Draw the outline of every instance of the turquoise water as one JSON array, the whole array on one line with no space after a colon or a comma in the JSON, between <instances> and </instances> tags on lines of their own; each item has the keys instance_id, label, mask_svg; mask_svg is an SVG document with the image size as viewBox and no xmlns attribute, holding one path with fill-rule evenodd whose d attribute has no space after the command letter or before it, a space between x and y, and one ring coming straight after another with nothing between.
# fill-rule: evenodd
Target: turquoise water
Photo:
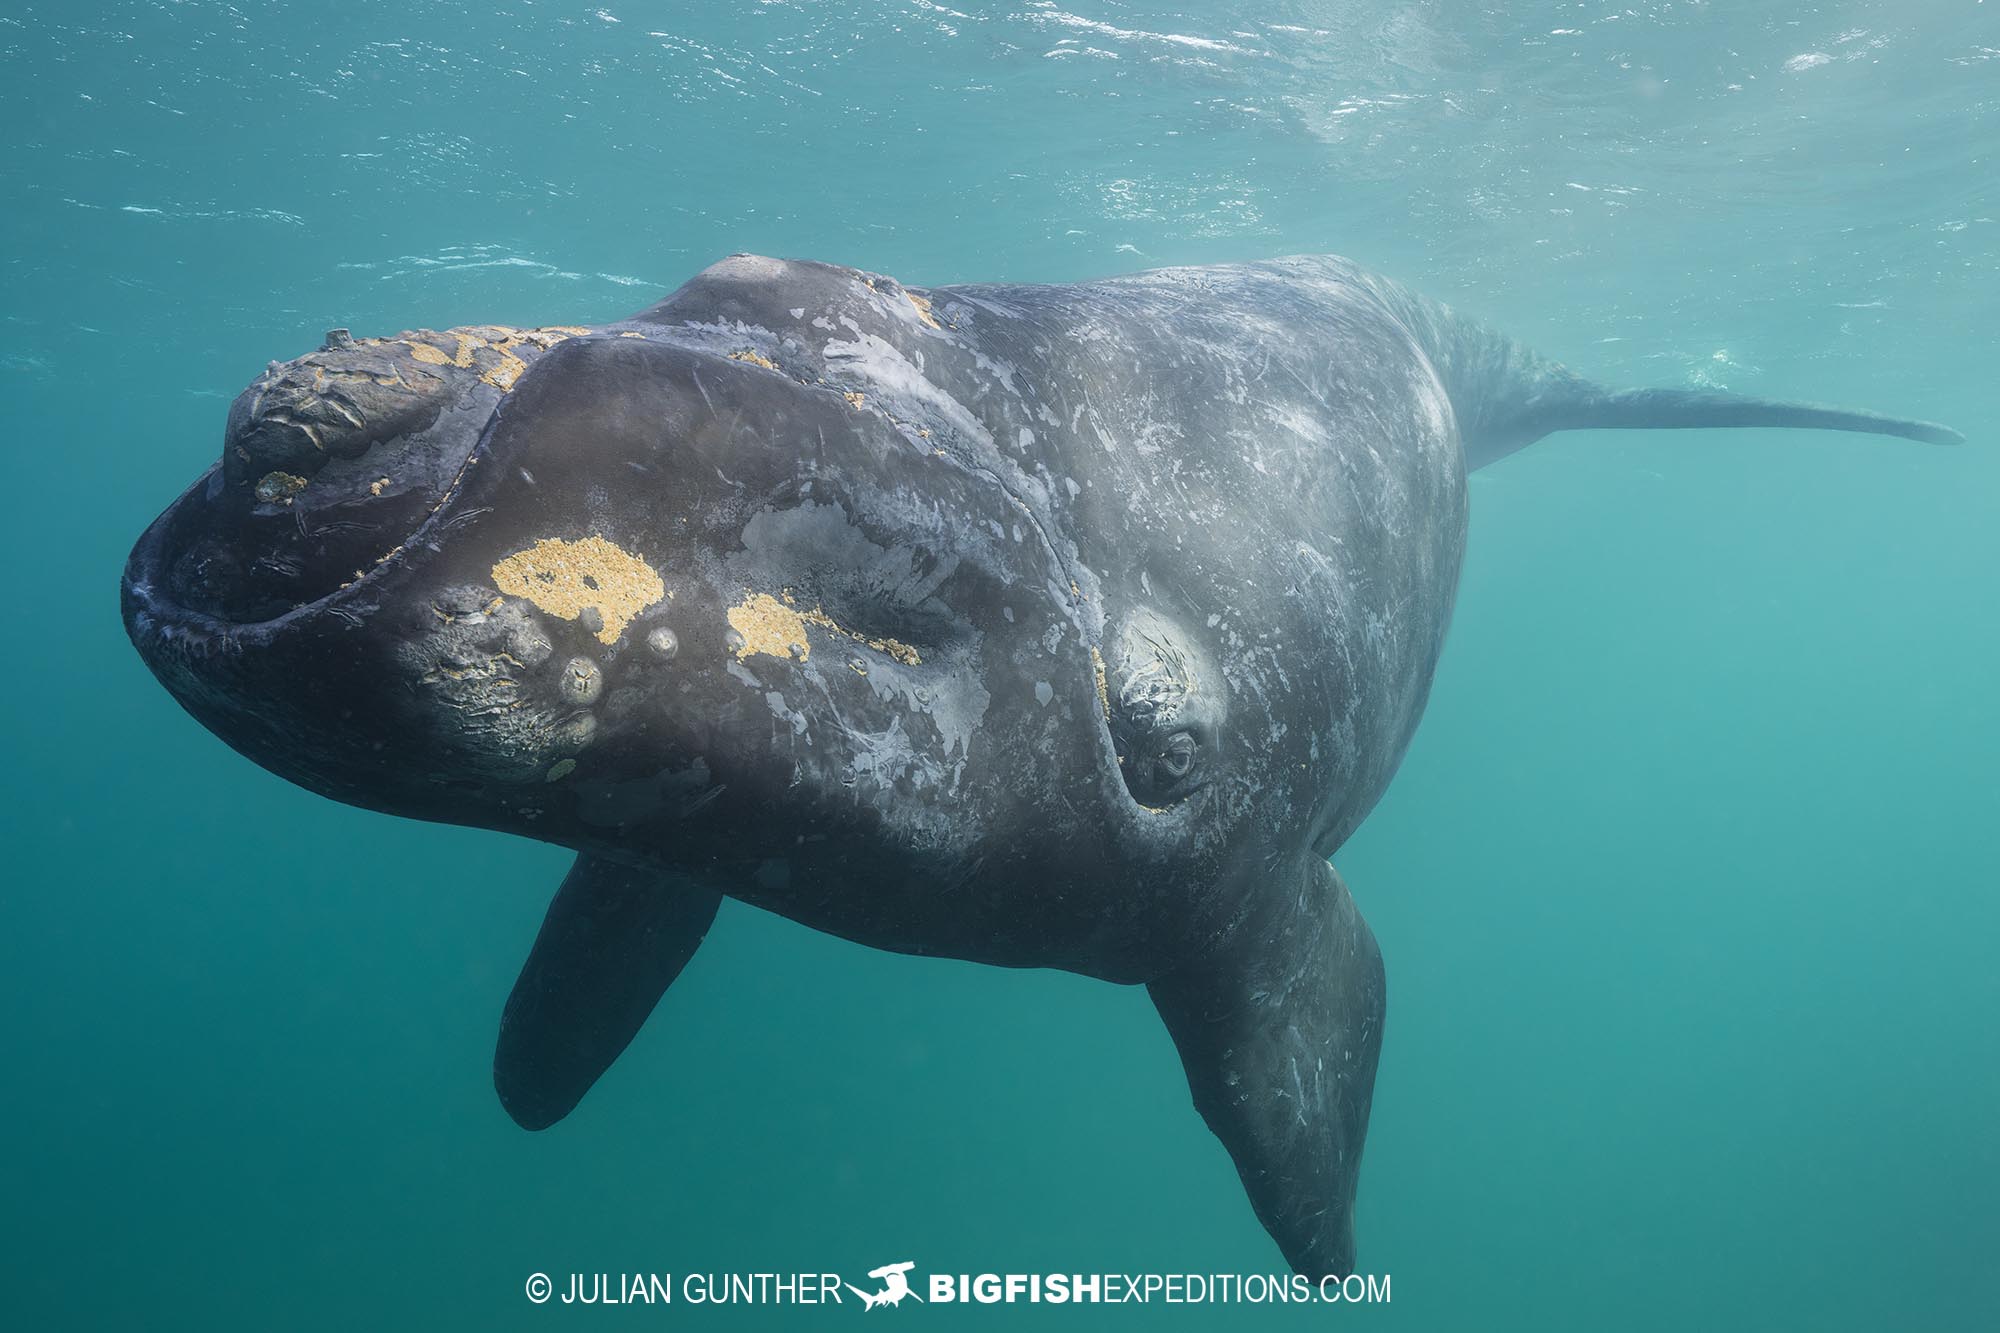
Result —
<instances>
[{"instance_id":1,"label":"turquoise water","mask_svg":"<svg viewBox=\"0 0 2000 1333\"><path fill-rule=\"evenodd\" d=\"M129 542L216 454L227 402L267 362L316 347L324 330L586 322L627 314L732 250L823 258L922 282L1066 280L1142 267L1333 250L1475 311L1594 377L1840 401L1954 423L1973 439L1959 450L1847 435L1562 435L1478 475L1460 609L1427 718L1391 795L1337 859L1386 953L1392 1001L1359 1206L1360 1267L1393 1278L1393 1302L1338 1317L1400 1328L1975 1328L1991 1318L1996 1247L2000 866L2000 525L1993 317L2000 298L2000 3L1627 3L889 4L6 2L0 9L0 203L7 735L0 1115L0 1321L12 1328L309 1329L839 1323L853 1310L538 1309L521 1292L529 1272L865 1270L901 1258L929 1271L1273 1272L1279 1268L1143 994L1077 979L874 954L732 904L645 1033L568 1122L538 1137L516 1130L493 1099L488 1069L499 1008L568 856L547 847L342 809L253 769L181 714L124 643L114 589ZM1005 1327L1059 1319L1244 1328L1328 1315L1280 1309L904 1309L867 1317Z\"/></svg>"}]
</instances>

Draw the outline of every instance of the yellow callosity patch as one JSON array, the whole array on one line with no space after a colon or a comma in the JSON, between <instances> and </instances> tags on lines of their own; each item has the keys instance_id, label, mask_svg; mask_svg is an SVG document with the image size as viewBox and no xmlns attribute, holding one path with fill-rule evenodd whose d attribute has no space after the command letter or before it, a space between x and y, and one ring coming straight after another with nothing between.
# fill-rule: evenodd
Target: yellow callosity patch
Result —
<instances>
[{"instance_id":1,"label":"yellow callosity patch","mask_svg":"<svg viewBox=\"0 0 2000 1333\"><path fill-rule=\"evenodd\" d=\"M1107 721L1111 715L1111 708L1108 695L1107 673L1104 661L1098 649L1094 646L1090 649L1096 688Z\"/></svg>"},{"instance_id":2,"label":"yellow callosity patch","mask_svg":"<svg viewBox=\"0 0 2000 1333\"><path fill-rule=\"evenodd\" d=\"M553 326L526 331L506 326L475 326L434 333L426 330L398 341L409 348L412 358L424 364L477 370L481 380L506 393L526 369L526 362L516 351L525 346L541 352L571 337L591 332L582 326ZM429 339L452 339L450 352Z\"/></svg>"},{"instance_id":3,"label":"yellow callosity patch","mask_svg":"<svg viewBox=\"0 0 2000 1333\"><path fill-rule=\"evenodd\" d=\"M941 328L942 326L932 313L931 301L913 293L905 292L906 297L916 310L921 321L932 328Z\"/></svg>"},{"instance_id":4,"label":"yellow callosity patch","mask_svg":"<svg viewBox=\"0 0 2000 1333\"><path fill-rule=\"evenodd\" d=\"M735 650L739 660L758 654L789 658L795 654L800 661L811 655L804 620L797 611L768 594L753 594L727 612L728 623L741 639Z\"/></svg>"},{"instance_id":5,"label":"yellow callosity patch","mask_svg":"<svg viewBox=\"0 0 2000 1333\"><path fill-rule=\"evenodd\" d=\"M407 340L413 359L425 364L444 366L452 364L452 359L441 350L431 344L414 340Z\"/></svg>"},{"instance_id":6,"label":"yellow callosity patch","mask_svg":"<svg viewBox=\"0 0 2000 1333\"><path fill-rule=\"evenodd\" d=\"M804 621L824 628L883 653L906 665L921 665L921 658L915 649L909 645L891 638L871 638L841 626L817 607L801 616Z\"/></svg>"},{"instance_id":7,"label":"yellow callosity patch","mask_svg":"<svg viewBox=\"0 0 2000 1333\"><path fill-rule=\"evenodd\" d=\"M742 350L729 353L729 358L758 366L762 368L776 370L777 366L772 360L753 350Z\"/></svg>"},{"instance_id":8,"label":"yellow callosity patch","mask_svg":"<svg viewBox=\"0 0 2000 1333\"><path fill-rule=\"evenodd\" d=\"M526 370L526 363L510 352L503 352L501 362L490 369L482 373L481 379L504 392L510 391L519 377Z\"/></svg>"},{"instance_id":9,"label":"yellow callosity patch","mask_svg":"<svg viewBox=\"0 0 2000 1333\"><path fill-rule=\"evenodd\" d=\"M817 626L884 654L905 665L921 665L922 659L915 648L899 640L866 636L839 625L818 606L804 612L797 611L788 592L782 601L767 594L753 594L727 612L728 623L743 641L735 648L739 661L756 653L805 661L811 654L805 626Z\"/></svg>"},{"instance_id":10,"label":"yellow callosity patch","mask_svg":"<svg viewBox=\"0 0 2000 1333\"><path fill-rule=\"evenodd\" d=\"M606 645L614 644L637 615L667 595L659 574L642 559L603 537L594 535L573 542L548 537L494 565L491 572L495 584L503 594L522 597L547 614L570 620L578 618L586 608L596 608L603 622L596 638Z\"/></svg>"},{"instance_id":11,"label":"yellow callosity patch","mask_svg":"<svg viewBox=\"0 0 2000 1333\"><path fill-rule=\"evenodd\" d=\"M272 471L259 480L254 489L257 499L264 503L288 504L309 485L306 478L282 471Z\"/></svg>"}]
</instances>

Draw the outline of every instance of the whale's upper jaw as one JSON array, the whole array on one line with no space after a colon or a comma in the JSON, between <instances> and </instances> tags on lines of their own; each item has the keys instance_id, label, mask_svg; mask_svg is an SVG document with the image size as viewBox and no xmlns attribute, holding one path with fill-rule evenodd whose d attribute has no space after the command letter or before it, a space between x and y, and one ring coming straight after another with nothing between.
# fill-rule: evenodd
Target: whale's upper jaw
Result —
<instances>
[{"instance_id":1,"label":"whale's upper jaw","mask_svg":"<svg viewBox=\"0 0 2000 1333\"><path fill-rule=\"evenodd\" d=\"M479 326L360 340L334 329L321 348L288 362L274 362L232 403L219 462L157 522L135 550L127 583L139 586L154 615L179 616L205 628L269 625L331 599L399 556L408 537L450 501L484 428L526 367L550 347L588 330L577 328L527 330Z\"/></svg>"}]
</instances>

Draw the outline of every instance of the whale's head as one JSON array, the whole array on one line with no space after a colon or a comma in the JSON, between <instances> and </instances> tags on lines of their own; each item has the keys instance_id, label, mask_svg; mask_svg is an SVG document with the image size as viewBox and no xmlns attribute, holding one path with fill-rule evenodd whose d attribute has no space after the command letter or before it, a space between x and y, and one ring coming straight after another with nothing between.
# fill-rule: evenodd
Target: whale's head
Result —
<instances>
[{"instance_id":1,"label":"whale's head","mask_svg":"<svg viewBox=\"0 0 2000 1333\"><path fill-rule=\"evenodd\" d=\"M442 518L462 488L482 434L523 370L551 347L586 330L478 327L360 339L332 330L321 348L288 362L274 362L237 397L228 414L220 459L142 534L124 571L123 610L129 636L155 674L200 721L249 757L302 785L357 804L403 811L425 784L397 739L415 715L385 647L408 609L395 589L409 588L418 533L432 556L442 545ZM415 812L429 813L437 803L419 801Z\"/></svg>"},{"instance_id":2,"label":"whale's head","mask_svg":"<svg viewBox=\"0 0 2000 1333\"><path fill-rule=\"evenodd\" d=\"M337 332L319 352L269 368L231 408L221 459L146 531L126 568L123 611L131 640L167 688L208 728L267 769L340 801L417 817L501 828L585 849L641 856L759 887L781 908L800 864L952 874L1001 844L1087 868L1103 822L1090 793L1124 791L1106 718L1103 665L1081 628L1086 607L1025 502L930 431L749 352L683 345L616 325L607 331L466 329L360 342Z\"/></svg>"}]
</instances>

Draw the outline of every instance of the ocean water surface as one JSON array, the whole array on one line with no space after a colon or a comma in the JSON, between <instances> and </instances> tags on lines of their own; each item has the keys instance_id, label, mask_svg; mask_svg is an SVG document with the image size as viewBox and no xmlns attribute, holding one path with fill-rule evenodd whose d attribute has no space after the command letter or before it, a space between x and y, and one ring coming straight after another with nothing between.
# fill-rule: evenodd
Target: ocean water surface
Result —
<instances>
[{"instance_id":1,"label":"ocean water surface","mask_svg":"<svg viewBox=\"0 0 2000 1333\"><path fill-rule=\"evenodd\" d=\"M837 1324L855 1309L562 1308L525 1299L529 1273L843 1271L911 1258L925 1272L1275 1273L1281 1269L1141 990L866 951L733 904L634 1046L567 1122L531 1137L501 1113L488 1074L498 1011L569 855L547 846L350 811L261 773L180 713L124 641L116 584L130 542L216 455L229 400L267 364L317 347L324 330L595 322L633 312L731 251L825 259L920 282L1072 280L1146 267L1339 252L1475 313L1596 379L1827 400L1955 424L1966 447L1782 431L1562 434L1478 474L1459 611L1425 722L1389 796L1336 860L1384 948L1392 997L1359 1203L1360 1267L1393 1277L1393 1299L1337 1318L1406 1329L1979 1328L1991 1321L1999 1231L2000 449L2000 3L1657 0L761 3L10 0L0 7L0 439L7 746L0 980L0 1323L7 1327L292 1330ZM1334 1316L1300 1308L903 1308L865 1317L1004 1328L1067 1320L1252 1328Z\"/></svg>"}]
</instances>

